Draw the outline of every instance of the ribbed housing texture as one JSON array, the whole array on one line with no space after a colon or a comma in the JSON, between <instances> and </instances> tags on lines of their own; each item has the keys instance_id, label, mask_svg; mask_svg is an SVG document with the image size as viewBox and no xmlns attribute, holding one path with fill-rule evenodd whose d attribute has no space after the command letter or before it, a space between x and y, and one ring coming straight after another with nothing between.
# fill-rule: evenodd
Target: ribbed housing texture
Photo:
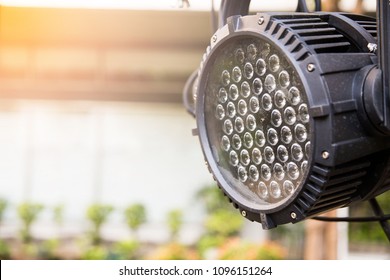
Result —
<instances>
[{"instance_id":1,"label":"ribbed housing texture","mask_svg":"<svg viewBox=\"0 0 390 280\"><path fill-rule=\"evenodd\" d=\"M358 48L344 35L327 21L328 17L314 14L310 15L298 15L274 15L267 27L266 32L270 33L274 38L282 43L297 61L301 61L308 57L311 53L317 54L326 53L349 53L360 52ZM299 209L305 216L312 216L330 209L346 205L358 197L357 188L361 185L368 174L371 164L369 160L365 159L359 161L330 168L318 165L313 166L307 185L295 203L295 207ZM365 29L375 38L377 34L375 21L365 17L355 17L351 15L350 18L354 20Z\"/></svg>"}]
</instances>

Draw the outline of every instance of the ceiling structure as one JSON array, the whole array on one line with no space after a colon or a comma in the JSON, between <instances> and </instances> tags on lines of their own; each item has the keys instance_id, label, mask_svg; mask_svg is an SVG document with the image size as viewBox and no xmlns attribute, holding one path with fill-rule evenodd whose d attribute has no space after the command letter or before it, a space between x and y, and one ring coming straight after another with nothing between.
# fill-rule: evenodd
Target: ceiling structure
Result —
<instances>
[{"instance_id":1,"label":"ceiling structure","mask_svg":"<svg viewBox=\"0 0 390 280\"><path fill-rule=\"evenodd\" d=\"M154 102L181 102L181 93L187 78L197 67L210 38L211 30L210 16L209 12L179 10L167 11L80 9L30 8L1 6L0 14L0 99L43 99L133 101Z\"/></svg>"}]
</instances>

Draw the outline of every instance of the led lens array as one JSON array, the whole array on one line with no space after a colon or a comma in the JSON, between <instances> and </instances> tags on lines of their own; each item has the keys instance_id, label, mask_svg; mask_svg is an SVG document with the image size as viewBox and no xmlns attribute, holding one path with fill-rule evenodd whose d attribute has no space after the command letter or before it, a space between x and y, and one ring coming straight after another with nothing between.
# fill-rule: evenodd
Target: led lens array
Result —
<instances>
[{"instance_id":1,"label":"led lens array","mask_svg":"<svg viewBox=\"0 0 390 280\"><path fill-rule=\"evenodd\" d=\"M310 119L306 94L295 69L279 51L268 43L256 38L241 38L223 46L213 65L206 89L205 98L206 124L208 137L216 160L224 177L229 180L232 185L238 192L255 194L259 202L266 205L280 202L289 197L297 190L305 176L311 152L310 145Z\"/></svg>"}]
</instances>

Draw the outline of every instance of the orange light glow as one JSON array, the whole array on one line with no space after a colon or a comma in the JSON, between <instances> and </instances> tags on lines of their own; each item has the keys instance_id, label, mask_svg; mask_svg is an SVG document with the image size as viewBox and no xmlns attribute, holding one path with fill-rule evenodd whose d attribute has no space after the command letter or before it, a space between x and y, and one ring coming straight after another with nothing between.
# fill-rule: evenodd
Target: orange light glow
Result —
<instances>
[{"instance_id":1,"label":"orange light glow","mask_svg":"<svg viewBox=\"0 0 390 280\"><path fill-rule=\"evenodd\" d=\"M29 7L44 7L67 8L88 8L111 9L130 9L153 10L159 10L180 8L184 5L181 0L161 0L157 1L151 0L119 0L115 1L111 0L0 0L0 5L8 6ZM190 8L196 10L201 10L210 9L211 5L210 0L198 0L194 1L190 1ZM219 5L220 1L214 1Z\"/></svg>"}]
</instances>

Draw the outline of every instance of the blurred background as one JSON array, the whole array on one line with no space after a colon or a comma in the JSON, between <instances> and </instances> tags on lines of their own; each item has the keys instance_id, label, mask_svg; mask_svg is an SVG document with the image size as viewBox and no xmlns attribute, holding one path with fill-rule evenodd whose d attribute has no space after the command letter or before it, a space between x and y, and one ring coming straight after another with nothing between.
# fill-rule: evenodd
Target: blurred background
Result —
<instances>
[{"instance_id":1,"label":"blurred background","mask_svg":"<svg viewBox=\"0 0 390 280\"><path fill-rule=\"evenodd\" d=\"M205 166L198 139L191 134L196 122L184 109L181 95L186 79L198 66L212 34L211 0L166 0L162 1L116 0L77 0L0 0L0 259L27 259L362 259L390 259L390 253L385 236L377 224L325 224L313 221L283 226L271 231L263 231L260 224L251 223L240 216L219 192ZM375 0L353 1L322 1L325 10L367 13L375 16ZM270 1L252 1L251 11L294 11L297 1L274 0ZM369 207L361 206L350 209L343 209L329 215L370 215ZM380 198L390 211L389 194ZM217 10L221 1L214 0L214 5Z\"/></svg>"}]
</instances>

